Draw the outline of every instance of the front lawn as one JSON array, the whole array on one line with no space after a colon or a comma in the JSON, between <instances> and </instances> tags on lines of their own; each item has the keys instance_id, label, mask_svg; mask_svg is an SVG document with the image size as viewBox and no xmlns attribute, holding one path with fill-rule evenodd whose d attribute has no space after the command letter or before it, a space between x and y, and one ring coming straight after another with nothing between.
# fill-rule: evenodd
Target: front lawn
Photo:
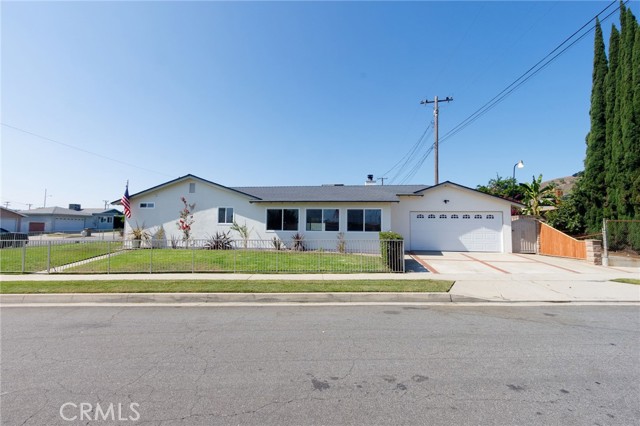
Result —
<instances>
[{"instance_id":1,"label":"front lawn","mask_svg":"<svg viewBox=\"0 0 640 426\"><path fill-rule=\"evenodd\" d=\"M65 269L63 273L86 273L105 272L116 273L209 272L241 272L302 273L307 272L316 273L386 272L387 268L380 255L347 254L315 251L303 252L267 250L199 250L168 249L149 249L127 250L109 258L102 259Z\"/></svg>"},{"instance_id":2,"label":"front lawn","mask_svg":"<svg viewBox=\"0 0 640 426\"><path fill-rule=\"evenodd\" d=\"M95 280L91 281L6 281L1 283L0 293L7 294L72 293L193 293L293 293L316 292L448 292L454 282L439 280L298 280L289 281L281 280L109 280Z\"/></svg>"},{"instance_id":3,"label":"front lawn","mask_svg":"<svg viewBox=\"0 0 640 426\"><path fill-rule=\"evenodd\" d=\"M22 265L24 253L24 272L37 272L47 270L47 267L54 268L64 265L82 261L122 249L122 242L62 242L30 241L25 247L19 248L6 248L0 249L0 273L19 273L23 271ZM106 272L106 268L100 271L97 270L93 272Z\"/></svg>"}]
</instances>

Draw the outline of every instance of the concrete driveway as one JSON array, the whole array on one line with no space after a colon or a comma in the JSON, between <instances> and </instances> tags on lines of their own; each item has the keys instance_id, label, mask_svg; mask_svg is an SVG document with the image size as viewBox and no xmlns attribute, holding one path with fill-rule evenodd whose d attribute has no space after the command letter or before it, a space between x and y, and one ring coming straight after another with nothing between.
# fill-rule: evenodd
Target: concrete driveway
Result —
<instances>
[{"instance_id":1,"label":"concrete driveway","mask_svg":"<svg viewBox=\"0 0 640 426\"><path fill-rule=\"evenodd\" d=\"M455 284L449 292L454 295L493 301L519 301L587 302L591 301L640 302L640 286L610 281L616 278L640 278L640 268L598 266L579 260L524 254L437 252L420 252L411 254L414 264L420 264L424 268L422 272L430 271L434 278L455 280Z\"/></svg>"},{"instance_id":2,"label":"concrete driveway","mask_svg":"<svg viewBox=\"0 0 640 426\"><path fill-rule=\"evenodd\" d=\"M580 260L525 254L497 253L430 252L412 252L411 257L430 272L436 274L493 274L497 275L522 274L599 274L607 272L615 273L620 272L627 273L637 271L640 275L640 269L627 267L606 267L594 265Z\"/></svg>"}]
</instances>

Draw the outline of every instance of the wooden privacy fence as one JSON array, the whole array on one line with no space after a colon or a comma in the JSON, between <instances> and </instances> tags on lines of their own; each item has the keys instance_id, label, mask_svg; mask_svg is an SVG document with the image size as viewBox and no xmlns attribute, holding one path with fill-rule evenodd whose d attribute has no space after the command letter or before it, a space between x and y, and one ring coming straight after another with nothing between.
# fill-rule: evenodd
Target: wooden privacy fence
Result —
<instances>
[{"instance_id":1,"label":"wooden privacy fence","mask_svg":"<svg viewBox=\"0 0 640 426\"><path fill-rule=\"evenodd\" d=\"M587 259L587 245L585 241L580 241L561 232L544 223L540 222L539 235L539 254L546 255L579 259Z\"/></svg>"}]
</instances>

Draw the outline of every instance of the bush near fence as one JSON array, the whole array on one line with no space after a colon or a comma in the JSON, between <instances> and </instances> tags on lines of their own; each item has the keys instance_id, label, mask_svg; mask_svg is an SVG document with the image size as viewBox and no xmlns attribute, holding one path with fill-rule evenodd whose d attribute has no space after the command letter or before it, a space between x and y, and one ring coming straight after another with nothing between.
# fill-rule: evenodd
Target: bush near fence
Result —
<instances>
[{"instance_id":1,"label":"bush near fence","mask_svg":"<svg viewBox=\"0 0 640 426\"><path fill-rule=\"evenodd\" d=\"M607 238L607 242L608 250L613 251L625 251L629 250L633 251L637 254L640 254L640 221L636 220L606 220L605 223Z\"/></svg>"},{"instance_id":2,"label":"bush near fence","mask_svg":"<svg viewBox=\"0 0 640 426\"><path fill-rule=\"evenodd\" d=\"M381 247L388 247L388 242L376 240L304 240L304 250L300 250L300 243L268 240L233 240L223 244L212 244L212 239L183 241L149 240L138 242L130 241L84 241L70 242L66 240L37 241L21 248L6 248L0 250L0 270L4 273L60 272L65 273L104 273L129 272L146 273L169 272L233 272L294 273L313 272L331 273L384 272L399 271L400 265L392 265L382 256ZM402 241L393 240L393 250L403 252Z\"/></svg>"}]
</instances>

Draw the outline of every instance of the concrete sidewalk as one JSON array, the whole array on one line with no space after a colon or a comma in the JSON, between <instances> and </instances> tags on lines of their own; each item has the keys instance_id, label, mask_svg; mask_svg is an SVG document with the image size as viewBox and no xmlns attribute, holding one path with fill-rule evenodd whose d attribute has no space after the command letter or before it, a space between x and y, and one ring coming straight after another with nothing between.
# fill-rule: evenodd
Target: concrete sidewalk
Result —
<instances>
[{"instance_id":1,"label":"concrete sidewalk","mask_svg":"<svg viewBox=\"0 0 640 426\"><path fill-rule=\"evenodd\" d=\"M239 293L187 294L183 293L141 294L99 294L0 295L0 303L76 303L129 303L248 302L283 302L287 303L324 302L465 302L473 301L520 302L640 302L640 286L609 281L616 278L640 278L636 270L625 271L603 268L595 272L578 274L560 271L556 273L482 274L441 274L419 273L391 274L179 274L52 275L41 274L19 275L0 275L0 281L131 280L248 280L252 281L267 280L399 280L432 279L456 281L449 293L301 293L271 294Z\"/></svg>"}]
</instances>

